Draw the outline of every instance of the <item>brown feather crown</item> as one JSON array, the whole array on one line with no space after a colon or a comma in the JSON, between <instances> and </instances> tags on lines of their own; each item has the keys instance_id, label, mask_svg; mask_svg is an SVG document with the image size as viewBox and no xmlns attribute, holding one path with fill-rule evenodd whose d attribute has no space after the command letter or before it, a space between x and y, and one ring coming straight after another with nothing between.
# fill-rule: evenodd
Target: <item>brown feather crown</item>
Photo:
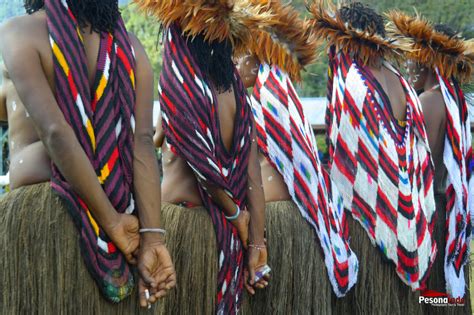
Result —
<instances>
[{"instance_id":1,"label":"brown feather crown","mask_svg":"<svg viewBox=\"0 0 474 315\"><path fill-rule=\"evenodd\" d=\"M474 61L474 40L464 40L459 36L450 36L441 32L437 32L431 23L420 16L410 16L398 11L392 11L387 14L391 22L388 28L389 36L396 38L408 38L412 40L413 49L406 54L407 58L414 60L433 69L438 68L442 76L449 78L453 77L461 83L469 82L472 76Z\"/></svg>"},{"instance_id":2,"label":"brown feather crown","mask_svg":"<svg viewBox=\"0 0 474 315\"><path fill-rule=\"evenodd\" d=\"M208 42L229 40L235 50L245 51L248 46L251 29L270 25L274 21L267 5L261 3L257 0L143 0L134 0L138 7L146 13L155 17L166 27L176 23L180 26L183 32L189 36L195 36L201 33Z\"/></svg>"},{"instance_id":3,"label":"brown feather crown","mask_svg":"<svg viewBox=\"0 0 474 315\"><path fill-rule=\"evenodd\" d=\"M250 48L250 52L256 56L260 62L272 65L276 65L288 74L292 80L297 82L301 81L300 71L307 65L314 61L316 54L316 50L318 43L316 37L309 31L308 22L300 18L298 13L294 8L289 5L282 5L280 0L269 0L268 3L274 17L278 22L272 27L253 29L251 36Z\"/></svg>"},{"instance_id":4,"label":"brown feather crown","mask_svg":"<svg viewBox=\"0 0 474 315\"><path fill-rule=\"evenodd\" d=\"M363 30L355 28L344 21L339 12L337 7L329 1L320 0L316 0L307 8L312 16L310 19L310 26L316 37L327 40L327 46L335 46L337 50L361 59L364 64L373 65L381 58L398 60L402 58L403 52L410 49L410 40L404 39L388 40L376 33L374 29Z\"/></svg>"}]
</instances>

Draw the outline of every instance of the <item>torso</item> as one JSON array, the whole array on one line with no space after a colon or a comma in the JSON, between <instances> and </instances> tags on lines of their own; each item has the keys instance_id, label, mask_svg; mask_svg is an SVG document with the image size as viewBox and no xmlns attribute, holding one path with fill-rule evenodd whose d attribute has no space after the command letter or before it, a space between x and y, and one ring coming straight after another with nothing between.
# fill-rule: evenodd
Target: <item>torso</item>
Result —
<instances>
[{"instance_id":1,"label":"torso","mask_svg":"<svg viewBox=\"0 0 474 315\"><path fill-rule=\"evenodd\" d=\"M184 160L172 152L169 145L165 139L162 149L163 180L161 185L162 193L162 200L169 203L178 204L189 203L196 206L202 205L202 203L199 192L196 178L192 170Z\"/></svg>"},{"instance_id":2,"label":"torso","mask_svg":"<svg viewBox=\"0 0 474 315\"><path fill-rule=\"evenodd\" d=\"M267 159L263 154L259 154L259 158L262 177L262 182L264 190L265 200L266 203L276 201L283 201L292 200L292 199L289 193L288 188L281 175Z\"/></svg>"}]
</instances>

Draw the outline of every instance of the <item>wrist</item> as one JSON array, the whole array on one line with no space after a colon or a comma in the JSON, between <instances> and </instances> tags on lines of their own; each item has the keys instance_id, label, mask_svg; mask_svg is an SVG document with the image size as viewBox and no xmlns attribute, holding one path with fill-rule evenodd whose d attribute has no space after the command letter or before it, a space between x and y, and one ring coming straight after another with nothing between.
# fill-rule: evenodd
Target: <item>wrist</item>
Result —
<instances>
[{"instance_id":1,"label":"wrist","mask_svg":"<svg viewBox=\"0 0 474 315\"><path fill-rule=\"evenodd\" d=\"M165 238L163 234L159 233L151 233L148 232L144 233L140 233L140 238L142 243L146 246L151 245L155 246L156 245L164 245L165 243Z\"/></svg>"}]
</instances>

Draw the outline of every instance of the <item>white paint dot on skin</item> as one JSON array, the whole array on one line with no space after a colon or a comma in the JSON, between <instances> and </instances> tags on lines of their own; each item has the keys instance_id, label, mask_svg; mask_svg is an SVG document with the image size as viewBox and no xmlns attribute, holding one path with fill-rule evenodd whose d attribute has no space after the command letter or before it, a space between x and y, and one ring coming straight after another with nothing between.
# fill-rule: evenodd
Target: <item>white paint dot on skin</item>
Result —
<instances>
[{"instance_id":1,"label":"white paint dot on skin","mask_svg":"<svg viewBox=\"0 0 474 315\"><path fill-rule=\"evenodd\" d=\"M12 101L12 107L13 111L16 111L16 107L17 107L16 101Z\"/></svg>"},{"instance_id":2,"label":"white paint dot on skin","mask_svg":"<svg viewBox=\"0 0 474 315\"><path fill-rule=\"evenodd\" d=\"M273 180L273 176L269 176L267 179L268 181L272 181Z\"/></svg>"},{"instance_id":3,"label":"white paint dot on skin","mask_svg":"<svg viewBox=\"0 0 474 315\"><path fill-rule=\"evenodd\" d=\"M249 186L249 190L252 190L253 189L252 186Z\"/></svg>"}]
</instances>

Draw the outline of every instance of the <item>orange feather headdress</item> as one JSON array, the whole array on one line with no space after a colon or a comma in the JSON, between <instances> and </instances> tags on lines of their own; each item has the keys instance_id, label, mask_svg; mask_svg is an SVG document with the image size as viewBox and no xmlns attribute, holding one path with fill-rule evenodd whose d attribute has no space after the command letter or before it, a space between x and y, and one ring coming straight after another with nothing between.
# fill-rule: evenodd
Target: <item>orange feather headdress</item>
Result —
<instances>
[{"instance_id":1,"label":"orange feather headdress","mask_svg":"<svg viewBox=\"0 0 474 315\"><path fill-rule=\"evenodd\" d=\"M398 11L392 11L387 14L391 22L388 28L389 36L396 38L408 38L412 40L413 49L407 53L407 58L412 59L433 69L437 67L442 75L449 78L452 77L463 83L471 79L474 63L474 40L464 40L459 36L452 37L436 31L430 22L420 16L410 16Z\"/></svg>"},{"instance_id":2,"label":"orange feather headdress","mask_svg":"<svg viewBox=\"0 0 474 315\"><path fill-rule=\"evenodd\" d=\"M309 31L308 22L300 18L298 12L289 5L282 5L280 0L269 0L268 3L275 20L279 21L270 27L261 28L252 30L249 50L257 57L259 61L272 65L276 65L283 70L288 73L292 81L298 82L301 80L300 71L307 65L314 61L316 55L317 41L315 36Z\"/></svg>"},{"instance_id":3,"label":"orange feather headdress","mask_svg":"<svg viewBox=\"0 0 474 315\"><path fill-rule=\"evenodd\" d=\"M178 23L184 33L190 36L195 36L201 33L208 42L229 40L233 47L239 51L245 51L250 39L250 32L252 28L263 27L273 23L273 17L269 11L265 1L261 3L257 0L144 0L134 0L140 9L160 20L165 27L167 27L174 23Z\"/></svg>"},{"instance_id":4,"label":"orange feather headdress","mask_svg":"<svg viewBox=\"0 0 474 315\"><path fill-rule=\"evenodd\" d=\"M371 64L381 57L388 59L394 59L398 60L402 58L403 52L410 49L410 40L403 38L399 38L391 40L386 39L375 33L375 30L361 30L353 27L344 21L338 12L337 7L329 1L320 0L316 0L307 8L313 17L310 20L310 25L315 35L319 38L327 40L329 46L336 46L336 48L344 53L349 53L361 59L366 64Z\"/></svg>"}]
</instances>

